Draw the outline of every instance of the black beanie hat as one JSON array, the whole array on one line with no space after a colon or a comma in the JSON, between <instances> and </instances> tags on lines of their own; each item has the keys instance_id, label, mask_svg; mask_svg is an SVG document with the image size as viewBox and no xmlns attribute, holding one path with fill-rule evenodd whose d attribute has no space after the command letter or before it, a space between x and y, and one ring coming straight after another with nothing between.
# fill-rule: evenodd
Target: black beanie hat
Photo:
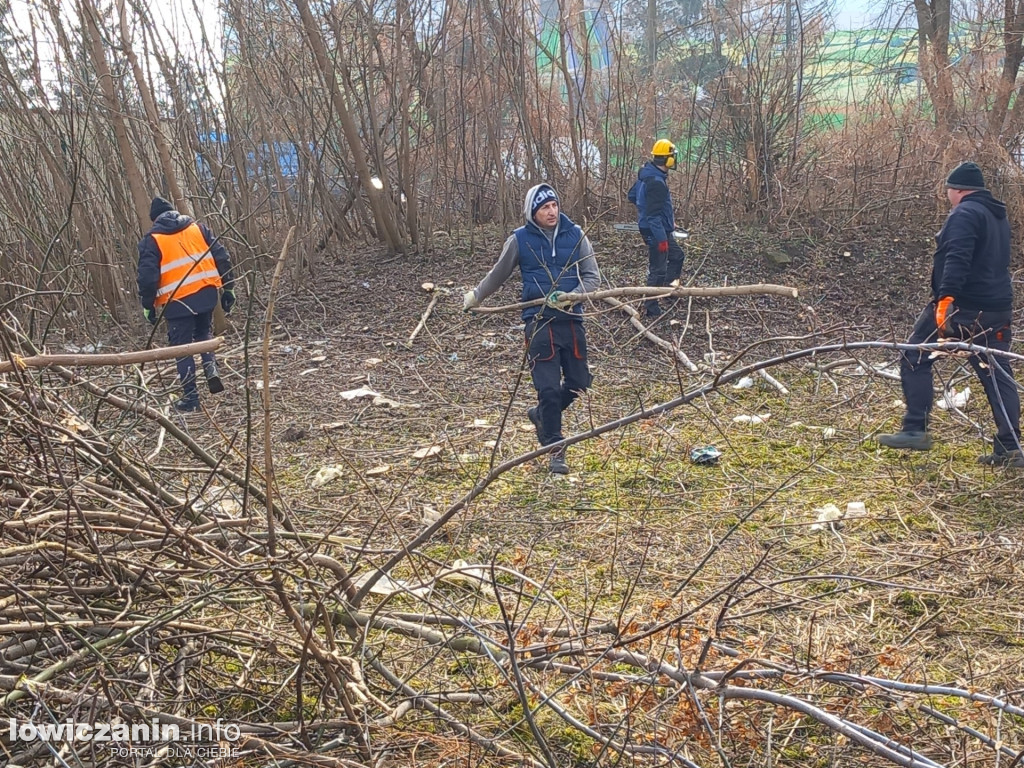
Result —
<instances>
[{"instance_id":1,"label":"black beanie hat","mask_svg":"<svg viewBox=\"0 0 1024 768\"><path fill-rule=\"evenodd\" d=\"M531 209L530 214L532 219L538 210L544 205L553 200L557 202L558 198L557 194L551 186L545 183L540 183L535 189L531 203Z\"/></svg>"},{"instance_id":2,"label":"black beanie hat","mask_svg":"<svg viewBox=\"0 0 1024 768\"><path fill-rule=\"evenodd\" d=\"M162 197L158 196L152 200L149 214L151 221L155 221L158 216L165 212L175 210L174 206L167 200Z\"/></svg>"},{"instance_id":3,"label":"black beanie hat","mask_svg":"<svg viewBox=\"0 0 1024 768\"><path fill-rule=\"evenodd\" d=\"M964 162L954 169L949 175L946 182L946 187L961 190L981 190L986 188L982 172L979 166L973 162Z\"/></svg>"}]
</instances>

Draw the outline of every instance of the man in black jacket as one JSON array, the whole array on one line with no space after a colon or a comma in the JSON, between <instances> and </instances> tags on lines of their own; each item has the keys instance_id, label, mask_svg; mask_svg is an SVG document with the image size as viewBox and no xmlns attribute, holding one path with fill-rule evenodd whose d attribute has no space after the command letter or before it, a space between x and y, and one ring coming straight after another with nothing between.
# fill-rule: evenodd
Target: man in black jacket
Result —
<instances>
[{"instance_id":1,"label":"man in black jacket","mask_svg":"<svg viewBox=\"0 0 1024 768\"><path fill-rule=\"evenodd\" d=\"M161 316L167 320L169 345L179 346L212 338L212 319L221 287L220 303L225 313L229 313L235 301L231 261L225 248L206 226L175 210L170 201L158 196L151 201L150 216L153 226L140 242L137 280L140 302L148 321L155 325ZM183 392L182 397L173 405L176 410L183 413L199 411L199 403L194 356L177 358L177 369ZM204 373L210 393L220 393L224 388L218 373L214 352L201 354Z\"/></svg>"},{"instance_id":2,"label":"man in black jacket","mask_svg":"<svg viewBox=\"0 0 1024 768\"><path fill-rule=\"evenodd\" d=\"M1013 297L1009 271L1010 251L1010 229L1004 203L995 199L986 187L981 169L973 162L965 162L951 172L945 185L952 209L937 237L931 281L932 301L919 316L907 343L918 344L945 339L961 340L1000 351L1008 351L1012 340L1011 323ZM1024 467L1020 438L1020 400L1008 358L974 353L968 359L982 383L997 426L992 453L979 457L979 464ZM901 383L907 408L900 433L878 435L878 443L896 449L929 450L933 442L926 429L933 400L932 351L904 352L901 362Z\"/></svg>"}]
</instances>

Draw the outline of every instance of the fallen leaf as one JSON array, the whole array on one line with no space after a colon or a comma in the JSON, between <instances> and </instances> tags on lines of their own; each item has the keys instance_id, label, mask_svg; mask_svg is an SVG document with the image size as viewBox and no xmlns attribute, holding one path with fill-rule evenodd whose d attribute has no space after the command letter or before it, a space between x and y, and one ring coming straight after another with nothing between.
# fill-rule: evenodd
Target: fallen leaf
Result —
<instances>
[{"instance_id":1,"label":"fallen leaf","mask_svg":"<svg viewBox=\"0 0 1024 768\"><path fill-rule=\"evenodd\" d=\"M365 475L368 477L377 477L382 476L388 473L391 469L390 465L385 464L374 467L366 471Z\"/></svg>"}]
</instances>

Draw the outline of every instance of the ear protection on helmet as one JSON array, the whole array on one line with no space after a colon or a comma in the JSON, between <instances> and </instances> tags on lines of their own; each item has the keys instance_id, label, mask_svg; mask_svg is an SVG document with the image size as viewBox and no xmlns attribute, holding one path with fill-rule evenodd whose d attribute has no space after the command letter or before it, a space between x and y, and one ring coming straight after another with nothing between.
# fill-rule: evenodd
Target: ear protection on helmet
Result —
<instances>
[{"instance_id":1,"label":"ear protection on helmet","mask_svg":"<svg viewBox=\"0 0 1024 768\"><path fill-rule=\"evenodd\" d=\"M657 164L663 165L668 169L672 169L676 166L677 160L677 151L675 145L670 141L666 139L659 139L654 145L651 152L652 157Z\"/></svg>"}]
</instances>

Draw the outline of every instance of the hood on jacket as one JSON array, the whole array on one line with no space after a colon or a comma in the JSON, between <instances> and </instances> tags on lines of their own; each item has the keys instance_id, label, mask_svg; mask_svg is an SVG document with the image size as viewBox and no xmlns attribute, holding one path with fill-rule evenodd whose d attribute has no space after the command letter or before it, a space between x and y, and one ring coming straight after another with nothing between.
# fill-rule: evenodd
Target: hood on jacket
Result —
<instances>
[{"instance_id":1,"label":"hood on jacket","mask_svg":"<svg viewBox=\"0 0 1024 768\"><path fill-rule=\"evenodd\" d=\"M988 209L997 220L1006 218L1006 207L1004 203L994 198L988 189L982 189L971 193L970 195L964 197L961 203L970 202L982 205Z\"/></svg>"},{"instance_id":2,"label":"hood on jacket","mask_svg":"<svg viewBox=\"0 0 1024 768\"><path fill-rule=\"evenodd\" d=\"M666 181L668 174L668 170L662 166L657 165L651 161L647 161L638 171L638 180L643 181L653 178L658 178Z\"/></svg>"},{"instance_id":3,"label":"hood on jacket","mask_svg":"<svg viewBox=\"0 0 1024 768\"><path fill-rule=\"evenodd\" d=\"M170 210L160 214L153 222L150 232L160 234L173 234L181 231L194 222L191 217L173 210Z\"/></svg>"},{"instance_id":4,"label":"hood on jacket","mask_svg":"<svg viewBox=\"0 0 1024 768\"><path fill-rule=\"evenodd\" d=\"M527 191L524 202L523 214L526 224L538 227L534 219L534 215L537 209L551 200L559 201L558 195L552 186L546 183L542 183L532 187Z\"/></svg>"}]
</instances>

